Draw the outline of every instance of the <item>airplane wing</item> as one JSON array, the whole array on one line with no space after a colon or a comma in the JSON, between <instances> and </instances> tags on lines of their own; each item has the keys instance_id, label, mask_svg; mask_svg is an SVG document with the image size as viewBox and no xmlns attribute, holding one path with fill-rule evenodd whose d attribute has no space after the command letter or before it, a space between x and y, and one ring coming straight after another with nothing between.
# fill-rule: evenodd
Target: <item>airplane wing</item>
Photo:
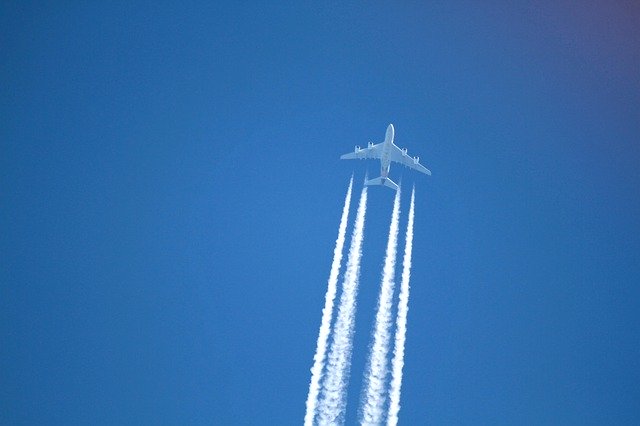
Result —
<instances>
[{"instance_id":1,"label":"airplane wing","mask_svg":"<svg viewBox=\"0 0 640 426\"><path fill-rule=\"evenodd\" d=\"M401 149L394 145L390 153L390 160L396 162L425 174L431 175L431 171L419 163L419 157L412 157L407 154L406 151Z\"/></svg>"},{"instance_id":2,"label":"airplane wing","mask_svg":"<svg viewBox=\"0 0 640 426\"><path fill-rule=\"evenodd\" d=\"M383 142L378 144L370 144L367 148L362 148L356 147L355 151L341 156L340 159L380 159L382 152L382 148Z\"/></svg>"}]
</instances>

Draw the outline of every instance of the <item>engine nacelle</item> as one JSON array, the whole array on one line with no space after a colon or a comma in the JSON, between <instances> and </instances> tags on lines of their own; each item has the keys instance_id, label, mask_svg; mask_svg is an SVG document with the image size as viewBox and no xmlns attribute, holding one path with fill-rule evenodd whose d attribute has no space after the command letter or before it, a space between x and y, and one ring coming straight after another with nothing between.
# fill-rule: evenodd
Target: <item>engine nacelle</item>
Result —
<instances>
[{"instance_id":1,"label":"engine nacelle","mask_svg":"<svg viewBox=\"0 0 640 426\"><path fill-rule=\"evenodd\" d=\"M419 164L419 156L418 158L417 156L413 158L414 164Z\"/></svg>"},{"instance_id":2,"label":"engine nacelle","mask_svg":"<svg viewBox=\"0 0 640 426\"><path fill-rule=\"evenodd\" d=\"M357 153L361 151L361 150L360 146L356 145L355 148L355 153Z\"/></svg>"},{"instance_id":3,"label":"engine nacelle","mask_svg":"<svg viewBox=\"0 0 640 426\"><path fill-rule=\"evenodd\" d=\"M368 143L368 148L372 148L374 144L371 142Z\"/></svg>"},{"instance_id":4,"label":"engine nacelle","mask_svg":"<svg viewBox=\"0 0 640 426\"><path fill-rule=\"evenodd\" d=\"M403 148L405 149L402 149L402 154L403 156L407 156L407 148Z\"/></svg>"}]
</instances>

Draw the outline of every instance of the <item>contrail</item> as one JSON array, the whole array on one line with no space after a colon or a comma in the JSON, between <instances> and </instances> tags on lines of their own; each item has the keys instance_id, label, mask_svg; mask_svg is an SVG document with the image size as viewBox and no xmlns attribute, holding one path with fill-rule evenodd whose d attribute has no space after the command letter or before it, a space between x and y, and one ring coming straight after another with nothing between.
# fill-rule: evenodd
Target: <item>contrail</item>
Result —
<instances>
[{"instance_id":1,"label":"contrail","mask_svg":"<svg viewBox=\"0 0 640 426\"><path fill-rule=\"evenodd\" d=\"M390 402L387 426L396 426L398 421L398 415L400 407L400 398L404 360L404 352L406 335L410 280L413 235L414 215L415 186L412 191L409 214L406 233L402 275L399 298L396 325L394 356L392 360L390 392Z\"/></svg>"},{"instance_id":2,"label":"contrail","mask_svg":"<svg viewBox=\"0 0 640 426\"><path fill-rule=\"evenodd\" d=\"M350 180L345 200L336 241L328 283L327 291L325 295L325 304L322 314L322 318L317 341L317 348L314 357L314 363L311 369L312 376L310 381L308 397L306 403L306 412L304 422L304 426L312 426L315 417L320 387L320 381L325 361L327 344L333 312L334 301L336 294L337 283L343 255L343 250L351 200L353 179L353 175Z\"/></svg>"},{"instance_id":3,"label":"contrail","mask_svg":"<svg viewBox=\"0 0 640 426\"><path fill-rule=\"evenodd\" d=\"M365 186L362 191L360 198L350 247L336 322L334 326L333 339L328 358L327 371L323 384L322 397L318 411L319 417L319 424L324 425L342 423L346 406L346 390L351 362L352 343L356 308L356 298L358 289L359 277L367 198L367 187Z\"/></svg>"},{"instance_id":4,"label":"contrail","mask_svg":"<svg viewBox=\"0 0 640 426\"><path fill-rule=\"evenodd\" d=\"M387 374L387 359L389 348L392 304L395 282L395 269L399 216L400 190L397 190L395 197L383 270L380 292L373 336L373 343L369 355L367 376L365 377L366 391L363 397L361 415L363 424L381 424L383 420L383 413L385 402L385 385Z\"/></svg>"}]
</instances>

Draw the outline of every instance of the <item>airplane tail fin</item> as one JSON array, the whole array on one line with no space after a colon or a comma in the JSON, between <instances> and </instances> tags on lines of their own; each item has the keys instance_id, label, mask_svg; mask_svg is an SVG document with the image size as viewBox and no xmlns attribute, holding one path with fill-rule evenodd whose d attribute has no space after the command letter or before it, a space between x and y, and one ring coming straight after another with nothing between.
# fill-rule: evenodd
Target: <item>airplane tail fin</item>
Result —
<instances>
[{"instance_id":1,"label":"airplane tail fin","mask_svg":"<svg viewBox=\"0 0 640 426\"><path fill-rule=\"evenodd\" d=\"M373 179L367 180L365 181L365 185L369 186L374 185L380 185L388 187L397 191L399 188L397 184L396 184L388 178L379 177Z\"/></svg>"}]
</instances>

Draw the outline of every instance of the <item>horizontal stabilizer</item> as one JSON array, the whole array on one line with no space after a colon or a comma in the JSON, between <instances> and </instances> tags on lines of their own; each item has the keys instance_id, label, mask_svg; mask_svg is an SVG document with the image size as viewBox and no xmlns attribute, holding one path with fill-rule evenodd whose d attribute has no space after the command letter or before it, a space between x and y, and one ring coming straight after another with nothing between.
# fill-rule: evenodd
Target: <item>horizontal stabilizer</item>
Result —
<instances>
[{"instance_id":1,"label":"horizontal stabilizer","mask_svg":"<svg viewBox=\"0 0 640 426\"><path fill-rule=\"evenodd\" d=\"M388 187L397 191L399 186L389 179L387 178L379 177L369 180L365 180L365 185L369 186L374 185L382 185Z\"/></svg>"}]
</instances>

